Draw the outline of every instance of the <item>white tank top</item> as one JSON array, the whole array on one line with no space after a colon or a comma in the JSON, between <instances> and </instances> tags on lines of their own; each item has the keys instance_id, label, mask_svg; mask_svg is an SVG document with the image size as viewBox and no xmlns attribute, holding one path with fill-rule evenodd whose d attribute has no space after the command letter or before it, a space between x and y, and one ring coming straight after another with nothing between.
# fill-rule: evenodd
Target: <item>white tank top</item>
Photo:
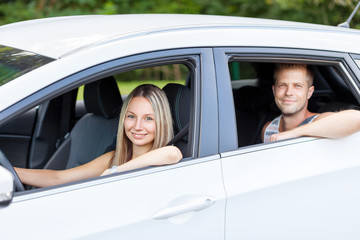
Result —
<instances>
[{"instance_id":1,"label":"white tank top","mask_svg":"<svg viewBox=\"0 0 360 240\"><path fill-rule=\"evenodd\" d=\"M266 127L268 128L265 129L263 142L266 143L270 142L270 139L271 135L280 133L279 132L279 126L282 115L281 115L277 117ZM318 115L314 115L304 120L299 126L312 122Z\"/></svg>"}]
</instances>

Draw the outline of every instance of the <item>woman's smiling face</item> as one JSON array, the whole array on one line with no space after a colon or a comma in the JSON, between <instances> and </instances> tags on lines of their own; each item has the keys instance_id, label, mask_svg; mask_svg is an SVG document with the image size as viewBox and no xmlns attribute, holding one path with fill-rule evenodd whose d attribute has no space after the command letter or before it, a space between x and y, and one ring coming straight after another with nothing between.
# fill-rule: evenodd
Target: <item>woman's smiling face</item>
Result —
<instances>
[{"instance_id":1,"label":"woman's smiling face","mask_svg":"<svg viewBox=\"0 0 360 240\"><path fill-rule=\"evenodd\" d=\"M143 97L134 97L129 104L125 117L124 124L125 131L126 135L133 144L133 147L145 147L150 150L153 144L155 137L155 132L156 128L154 112L149 100Z\"/></svg>"}]
</instances>

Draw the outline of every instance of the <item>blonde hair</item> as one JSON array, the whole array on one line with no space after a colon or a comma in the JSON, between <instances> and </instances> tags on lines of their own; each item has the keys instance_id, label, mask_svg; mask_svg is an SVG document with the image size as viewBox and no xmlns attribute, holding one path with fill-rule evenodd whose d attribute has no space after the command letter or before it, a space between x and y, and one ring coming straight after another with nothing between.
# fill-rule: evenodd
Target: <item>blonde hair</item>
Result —
<instances>
[{"instance_id":1,"label":"blonde hair","mask_svg":"<svg viewBox=\"0 0 360 240\"><path fill-rule=\"evenodd\" d=\"M135 88L128 96L124 103L120 114L117 137L116 149L113 157L109 167L114 166L118 166L128 161L132 158L133 151L132 146L132 142L128 138L125 133L124 124L126 114L129 105L131 101L134 97L143 97L147 99L150 103L154 112L155 122L155 138L151 150L153 150L165 146L173 137L173 126L171 113L169 103L165 93L161 89L154 85L150 84L143 84Z\"/></svg>"},{"instance_id":2,"label":"blonde hair","mask_svg":"<svg viewBox=\"0 0 360 240\"><path fill-rule=\"evenodd\" d=\"M274 76L274 83L276 84L277 79L279 71L286 69L305 69L306 71L306 80L308 83L308 87L311 87L313 84L314 73L312 68L310 65L306 64L288 63L277 63L275 67Z\"/></svg>"}]
</instances>

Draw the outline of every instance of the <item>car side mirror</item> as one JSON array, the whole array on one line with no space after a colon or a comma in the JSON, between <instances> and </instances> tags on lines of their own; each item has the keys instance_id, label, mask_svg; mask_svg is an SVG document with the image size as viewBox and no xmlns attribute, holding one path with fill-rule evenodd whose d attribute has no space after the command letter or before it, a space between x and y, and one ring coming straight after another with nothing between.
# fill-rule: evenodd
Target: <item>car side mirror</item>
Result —
<instances>
[{"instance_id":1,"label":"car side mirror","mask_svg":"<svg viewBox=\"0 0 360 240\"><path fill-rule=\"evenodd\" d=\"M0 167L0 207L9 205L12 200L14 191L14 180L12 174L6 169L1 166Z\"/></svg>"}]
</instances>

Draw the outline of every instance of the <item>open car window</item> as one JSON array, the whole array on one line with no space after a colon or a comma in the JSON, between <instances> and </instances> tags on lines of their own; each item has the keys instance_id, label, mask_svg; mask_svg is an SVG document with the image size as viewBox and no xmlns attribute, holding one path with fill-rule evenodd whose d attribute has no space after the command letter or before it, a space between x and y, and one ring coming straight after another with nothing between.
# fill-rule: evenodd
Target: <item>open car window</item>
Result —
<instances>
[{"instance_id":1,"label":"open car window","mask_svg":"<svg viewBox=\"0 0 360 240\"><path fill-rule=\"evenodd\" d=\"M273 76L275 62L260 62L262 61L250 62L245 60L241 61L234 60L229 63L229 69L234 100L234 107L236 116L236 120L238 141L238 147L242 147L262 143L261 134L262 129L265 124L281 114L274 101L272 86L274 81ZM360 109L358 101L352 92L351 85L339 63L329 64L324 64L320 60L318 64L313 62L309 63L314 68L314 84L315 90L309 101L308 106L308 111L318 113L338 111L348 109ZM241 74L246 77L241 78Z\"/></svg>"},{"instance_id":2,"label":"open car window","mask_svg":"<svg viewBox=\"0 0 360 240\"><path fill-rule=\"evenodd\" d=\"M188 124L190 119L191 85L194 75L193 70L185 63L168 64L154 64L125 71L124 70L100 77L86 84L45 102L0 126L0 147L14 167L19 167L37 169L48 169L59 170L71 168L85 164L112 149L116 140L119 116L122 105L129 93L136 87L142 84L153 84L164 90L169 100L173 120L174 136ZM187 134L175 143L182 151L184 158L192 156L189 144L190 140Z\"/></svg>"}]
</instances>

